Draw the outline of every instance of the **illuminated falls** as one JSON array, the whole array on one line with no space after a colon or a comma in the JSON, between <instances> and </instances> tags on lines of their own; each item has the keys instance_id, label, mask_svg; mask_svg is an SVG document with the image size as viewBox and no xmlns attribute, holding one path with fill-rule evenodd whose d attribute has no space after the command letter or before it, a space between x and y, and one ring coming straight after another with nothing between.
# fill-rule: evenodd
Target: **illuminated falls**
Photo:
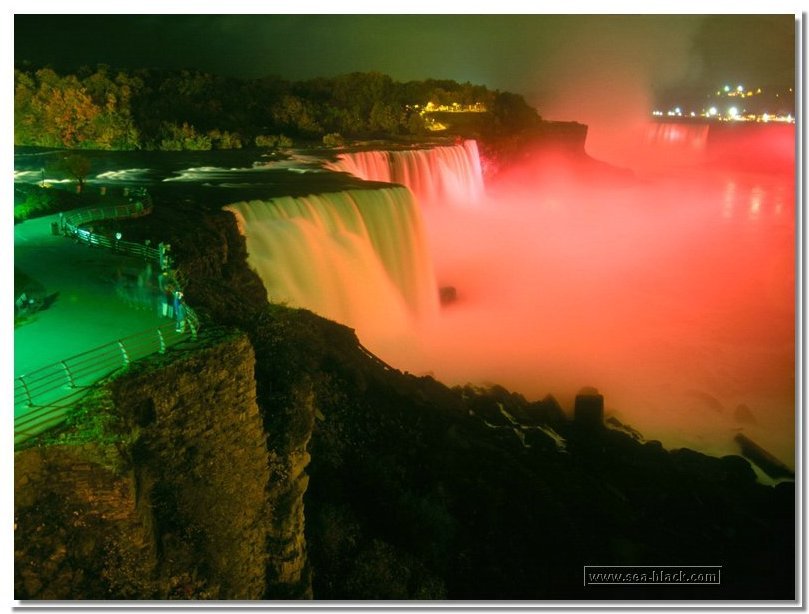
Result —
<instances>
[{"instance_id":1,"label":"illuminated falls","mask_svg":"<svg viewBox=\"0 0 809 614\"><path fill-rule=\"evenodd\" d=\"M325 165L331 170L348 173L363 180L402 184L410 189L421 203L432 204L451 204L455 206L472 206L479 203L483 195L483 182L477 143L473 140L466 140L463 144L429 149L382 151L369 151L340 154L336 161Z\"/></svg>"},{"instance_id":2,"label":"illuminated falls","mask_svg":"<svg viewBox=\"0 0 809 614\"><path fill-rule=\"evenodd\" d=\"M348 325L369 336L394 335L437 312L437 288L417 205L407 188L398 187L370 190L361 189L299 197L284 196L264 201L241 202L224 207L235 215L241 231L246 237L249 263L260 276L271 300L310 309L326 317Z\"/></svg>"},{"instance_id":3,"label":"illuminated falls","mask_svg":"<svg viewBox=\"0 0 809 614\"><path fill-rule=\"evenodd\" d=\"M648 144L664 148L674 148L695 151L703 151L706 147L710 126L706 123L697 124L675 123L655 123L650 124L647 129L646 140Z\"/></svg>"}]
</instances>

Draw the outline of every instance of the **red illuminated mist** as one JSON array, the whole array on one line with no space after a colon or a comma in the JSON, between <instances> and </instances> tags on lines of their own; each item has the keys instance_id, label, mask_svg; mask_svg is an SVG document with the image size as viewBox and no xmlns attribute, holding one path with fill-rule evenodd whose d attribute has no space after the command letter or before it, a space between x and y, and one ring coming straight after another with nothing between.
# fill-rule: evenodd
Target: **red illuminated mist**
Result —
<instances>
[{"instance_id":1,"label":"red illuminated mist","mask_svg":"<svg viewBox=\"0 0 809 614\"><path fill-rule=\"evenodd\" d=\"M333 166L373 181L406 183L299 198L287 197L232 205L246 235L251 266L260 274L271 298L310 309L355 328L361 342L387 362L416 374L430 373L448 385L502 385L533 400L552 394L568 412L579 389L593 385L605 396L607 412L668 447L686 446L718 454L739 453L733 437L741 431L791 466L794 452L794 230L795 204L791 160L794 129L792 125L719 127L690 124L648 124L637 142L624 139L621 146L644 164L633 170L616 168L585 155L541 150L482 191L474 143L413 151L345 153ZM437 309L438 286L456 290L457 300Z\"/></svg>"},{"instance_id":2,"label":"red illuminated mist","mask_svg":"<svg viewBox=\"0 0 809 614\"><path fill-rule=\"evenodd\" d=\"M701 23L690 16L669 15L666 20L655 19L651 16L613 16L606 20L603 15L578 16L575 28L566 29L557 35L562 38L549 51L536 78L537 82L554 84L546 91L528 92L528 98L541 110L544 119L579 122L588 125L587 152L598 159L619 164L631 164L636 161L635 143L643 137L650 111L654 106L652 91L687 79L699 72L701 66L693 54L692 40Z\"/></svg>"},{"instance_id":3,"label":"red illuminated mist","mask_svg":"<svg viewBox=\"0 0 809 614\"><path fill-rule=\"evenodd\" d=\"M438 283L457 288L458 301L445 307L435 322L422 324L407 342L368 339L365 344L393 364L416 373L430 372L447 384L498 383L534 399L552 394L569 410L577 390L589 384L604 394L608 410L649 437L660 439L669 447L684 445L715 453L739 453L731 438L742 431L791 465L794 449L794 215L793 174L788 166L779 173L756 171L756 151L771 151L783 130L733 136L710 151L736 154L743 159L694 156L699 164L666 170L662 164L630 181L623 173L613 179L561 157L539 156L530 168L514 169L499 185L489 186L486 205L478 209L426 206L422 208ZM666 143L660 143L659 159L666 160Z\"/></svg>"}]
</instances>

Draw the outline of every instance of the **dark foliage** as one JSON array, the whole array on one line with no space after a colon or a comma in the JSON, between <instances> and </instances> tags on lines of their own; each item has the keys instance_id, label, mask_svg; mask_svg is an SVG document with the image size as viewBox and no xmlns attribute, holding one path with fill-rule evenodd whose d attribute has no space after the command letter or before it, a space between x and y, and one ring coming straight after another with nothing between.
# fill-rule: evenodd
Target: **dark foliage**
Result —
<instances>
[{"instance_id":1,"label":"dark foliage","mask_svg":"<svg viewBox=\"0 0 809 614\"><path fill-rule=\"evenodd\" d=\"M536 112L517 94L489 90L484 86L445 80L429 80L400 83L381 73L355 73L294 83L271 77L250 80L224 77L197 71L145 70L116 71L102 64L94 70L84 69L74 74L61 75L48 68L19 68L15 70L15 144L74 149L131 149L198 150L240 148L244 146L291 143L288 137L320 141L324 135L335 134L350 138L387 137L398 135L422 135L426 129L426 119L420 112L429 101L437 105L481 105L489 111L477 114L474 125L462 130L497 135L525 129L541 122Z\"/></svg>"}]
</instances>

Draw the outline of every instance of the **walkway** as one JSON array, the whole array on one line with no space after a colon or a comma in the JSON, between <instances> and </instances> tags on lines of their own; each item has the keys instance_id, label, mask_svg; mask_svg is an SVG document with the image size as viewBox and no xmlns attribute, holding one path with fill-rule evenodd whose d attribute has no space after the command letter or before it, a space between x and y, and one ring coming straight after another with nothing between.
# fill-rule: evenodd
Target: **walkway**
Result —
<instances>
[{"instance_id":1,"label":"walkway","mask_svg":"<svg viewBox=\"0 0 809 614\"><path fill-rule=\"evenodd\" d=\"M14 329L14 373L16 377L128 336L164 325L171 322L158 314L157 305L131 302L119 290L135 291L139 274L144 281L147 277L147 262L119 255L108 249L88 246L52 233L51 224L58 221L58 215L25 221L15 226L15 298L24 290L33 289L38 297L56 297L50 306L35 313ZM155 283L153 271L148 282ZM18 287L24 282L28 282L25 288Z\"/></svg>"},{"instance_id":2,"label":"walkway","mask_svg":"<svg viewBox=\"0 0 809 614\"><path fill-rule=\"evenodd\" d=\"M115 293L119 275L135 282L147 265L131 258L114 254L108 249L89 247L51 233L51 223L59 220L57 215L25 221L15 226L15 269L31 278L33 282L42 285L44 296L59 295L50 307L34 314L29 321L16 328L14 334L15 376L22 375L41 367L137 332L164 324L168 321L158 315L157 309L140 309L133 307Z\"/></svg>"}]
</instances>

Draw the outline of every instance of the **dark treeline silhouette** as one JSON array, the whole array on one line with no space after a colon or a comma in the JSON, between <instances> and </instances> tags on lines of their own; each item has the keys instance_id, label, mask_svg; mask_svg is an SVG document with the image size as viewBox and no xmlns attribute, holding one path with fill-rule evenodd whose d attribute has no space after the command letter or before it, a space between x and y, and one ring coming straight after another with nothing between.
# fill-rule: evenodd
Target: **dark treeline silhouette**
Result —
<instances>
[{"instance_id":1,"label":"dark treeline silhouette","mask_svg":"<svg viewBox=\"0 0 809 614\"><path fill-rule=\"evenodd\" d=\"M83 149L118 150L205 150L288 144L289 138L334 141L336 137L358 138L421 135L428 131L429 114L420 113L430 101L435 107L478 104L487 110L476 114L475 131L492 137L517 132L542 122L538 114L519 94L489 90L484 86L439 79L400 83L381 73L358 73L294 82L275 77L240 79L196 71L144 69L116 70L104 64L62 75L51 69L20 65L15 70L15 145Z\"/></svg>"}]
</instances>

